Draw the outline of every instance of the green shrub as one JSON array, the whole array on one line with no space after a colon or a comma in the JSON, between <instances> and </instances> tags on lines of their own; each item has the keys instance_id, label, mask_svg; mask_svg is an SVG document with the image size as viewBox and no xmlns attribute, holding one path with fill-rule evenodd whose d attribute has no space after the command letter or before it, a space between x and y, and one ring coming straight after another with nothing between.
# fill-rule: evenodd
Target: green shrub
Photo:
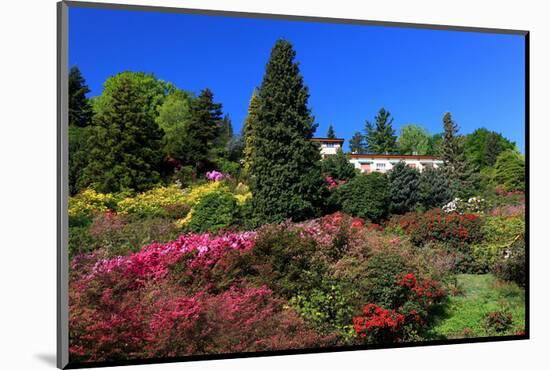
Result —
<instances>
[{"instance_id":1,"label":"green shrub","mask_svg":"<svg viewBox=\"0 0 550 370\"><path fill-rule=\"evenodd\" d=\"M406 260L400 255L392 251L384 251L386 252L377 253L369 258L367 264L367 273L365 277L364 296L363 301L376 304L386 308L396 308L402 299L402 290L400 286L396 284L397 277L409 272L410 268Z\"/></svg>"},{"instance_id":2,"label":"green shrub","mask_svg":"<svg viewBox=\"0 0 550 370\"><path fill-rule=\"evenodd\" d=\"M355 167L349 162L349 158L343 152L340 148L335 155L330 155L325 158L321 161L321 170L323 175L331 177L332 179L343 180L347 181L353 178L356 174Z\"/></svg>"},{"instance_id":3,"label":"green shrub","mask_svg":"<svg viewBox=\"0 0 550 370\"><path fill-rule=\"evenodd\" d=\"M232 194L228 192L213 192L205 195L193 209L191 219L187 226L190 231L197 232L204 232L209 231L213 232L228 228L234 224L238 213L238 209L236 200Z\"/></svg>"},{"instance_id":4,"label":"green shrub","mask_svg":"<svg viewBox=\"0 0 550 370\"><path fill-rule=\"evenodd\" d=\"M330 332L337 330L344 339L350 339L354 337L354 332L352 324L351 326L352 317L355 312L353 304L357 294L356 291L345 290L342 286L335 282L324 280L320 288L315 288L304 294L299 294L293 297L290 301L291 306L294 307L299 314L318 329L325 332Z\"/></svg>"},{"instance_id":5,"label":"green shrub","mask_svg":"<svg viewBox=\"0 0 550 370\"><path fill-rule=\"evenodd\" d=\"M495 263L492 269L494 274L500 279L514 282L521 286L525 287L526 281L526 269L525 246L525 240L522 234L504 253Z\"/></svg>"},{"instance_id":6,"label":"green shrub","mask_svg":"<svg viewBox=\"0 0 550 370\"><path fill-rule=\"evenodd\" d=\"M369 174L359 174L351 180L339 188L342 206L342 210L348 214L370 220L374 222L378 222L386 217L388 213L389 197L388 188L389 190L389 183L386 175L378 172L374 172Z\"/></svg>"},{"instance_id":7,"label":"green shrub","mask_svg":"<svg viewBox=\"0 0 550 370\"><path fill-rule=\"evenodd\" d=\"M500 260L506 249L509 248L519 235L523 235L525 231L525 222L523 216L508 217L496 216L486 217L484 221L481 229L483 236L482 242L471 245L471 252L475 260L476 266L476 272L481 273L488 272L496 262Z\"/></svg>"},{"instance_id":8,"label":"green shrub","mask_svg":"<svg viewBox=\"0 0 550 370\"><path fill-rule=\"evenodd\" d=\"M321 261L313 259L318 246L311 237L304 237L299 230L291 229L285 225L266 225L259 230L254 248L247 258L251 258L248 263L254 267L256 279L259 283L266 284L278 293L287 298L291 298L298 292L306 293L319 286L325 267Z\"/></svg>"},{"instance_id":9,"label":"green shrub","mask_svg":"<svg viewBox=\"0 0 550 370\"><path fill-rule=\"evenodd\" d=\"M88 227L82 226L76 226L74 227L69 227L68 238L69 236L68 243L69 258L71 259L75 256L81 254L91 252L93 249L93 240L88 231Z\"/></svg>"}]
</instances>

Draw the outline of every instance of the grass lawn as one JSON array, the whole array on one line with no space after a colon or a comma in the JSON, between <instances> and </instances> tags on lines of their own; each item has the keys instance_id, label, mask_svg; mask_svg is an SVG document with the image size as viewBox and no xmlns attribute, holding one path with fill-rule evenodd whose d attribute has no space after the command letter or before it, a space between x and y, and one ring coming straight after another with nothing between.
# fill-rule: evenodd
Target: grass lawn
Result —
<instances>
[{"instance_id":1,"label":"grass lawn","mask_svg":"<svg viewBox=\"0 0 550 370\"><path fill-rule=\"evenodd\" d=\"M438 315L432 331L434 337L453 339L454 338L477 337L501 335L512 335L524 330L525 314L525 290L513 283L503 282L490 274L481 275L461 274L457 276L459 295L451 296L448 303ZM504 309L511 313L513 318L513 323L506 331L498 332L485 328L484 322L488 312Z\"/></svg>"}]
</instances>

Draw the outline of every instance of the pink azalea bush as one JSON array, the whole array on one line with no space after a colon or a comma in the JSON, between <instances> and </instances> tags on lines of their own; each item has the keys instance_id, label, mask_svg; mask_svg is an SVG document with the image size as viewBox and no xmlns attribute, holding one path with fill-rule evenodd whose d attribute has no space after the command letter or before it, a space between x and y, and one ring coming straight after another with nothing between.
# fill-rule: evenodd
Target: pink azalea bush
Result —
<instances>
[{"instance_id":1,"label":"pink azalea bush","mask_svg":"<svg viewBox=\"0 0 550 370\"><path fill-rule=\"evenodd\" d=\"M221 181L225 179L229 178L229 176L221 172L214 170L212 171L208 171L206 174L206 178L210 181Z\"/></svg>"}]
</instances>

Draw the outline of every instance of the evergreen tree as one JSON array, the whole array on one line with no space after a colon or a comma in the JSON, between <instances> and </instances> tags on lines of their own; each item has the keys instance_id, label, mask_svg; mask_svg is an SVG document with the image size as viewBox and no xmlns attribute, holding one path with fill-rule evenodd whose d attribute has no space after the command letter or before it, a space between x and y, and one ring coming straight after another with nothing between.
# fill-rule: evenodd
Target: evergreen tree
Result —
<instances>
[{"instance_id":1,"label":"evergreen tree","mask_svg":"<svg viewBox=\"0 0 550 370\"><path fill-rule=\"evenodd\" d=\"M353 136L350 141L350 149L351 153L356 154L360 154L365 152L364 136L359 132L355 132Z\"/></svg>"},{"instance_id":2,"label":"evergreen tree","mask_svg":"<svg viewBox=\"0 0 550 370\"><path fill-rule=\"evenodd\" d=\"M480 128L469 134L466 135L464 147L467 160L478 169L489 167L494 165L499 154L504 151L508 150L512 150L515 148L515 144L511 142L498 133L484 128Z\"/></svg>"},{"instance_id":3,"label":"evergreen tree","mask_svg":"<svg viewBox=\"0 0 550 370\"><path fill-rule=\"evenodd\" d=\"M365 126L366 136L367 152L374 154L394 154L398 152L396 140L397 140L394 129L392 128L393 118L390 118L391 114L382 107L375 118L375 124L367 121Z\"/></svg>"},{"instance_id":4,"label":"evergreen tree","mask_svg":"<svg viewBox=\"0 0 550 370\"><path fill-rule=\"evenodd\" d=\"M450 202L453 198L453 193L450 186L450 182L446 173L439 169L429 168L425 168L419 176L418 187L418 200L426 209L439 208Z\"/></svg>"},{"instance_id":5,"label":"evergreen tree","mask_svg":"<svg viewBox=\"0 0 550 370\"><path fill-rule=\"evenodd\" d=\"M87 127L80 127L72 125L69 125L68 131L69 145L69 189L70 195L76 195L81 189L79 184L82 174L88 163L88 159L89 155L88 150L88 142L92 128L91 126Z\"/></svg>"},{"instance_id":6,"label":"evergreen tree","mask_svg":"<svg viewBox=\"0 0 550 370\"><path fill-rule=\"evenodd\" d=\"M389 194L390 200L390 212L400 214L411 211L416 205L418 201L418 192L419 172L415 169L408 166L402 160L391 169L388 175L390 186Z\"/></svg>"},{"instance_id":7,"label":"evergreen tree","mask_svg":"<svg viewBox=\"0 0 550 370\"><path fill-rule=\"evenodd\" d=\"M253 195L252 204L256 220L263 222L277 222L290 218L294 220L302 220L318 215L322 206L324 183L320 169L320 153L317 144L311 141L316 127L307 104L309 94L299 70L298 64L294 61L296 53L288 41L278 40L273 48L258 95L257 125L254 129L254 147L251 163L251 188Z\"/></svg>"},{"instance_id":8,"label":"evergreen tree","mask_svg":"<svg viewBox=\"0 0 550 370\"><path fill-rule=\"evenodd\" d=\"M503 145L501 141L496 133L493 132L488 135L483 152L483 160L484 158L483 165L486 166L493 166L496 162L498 156L503 150Z\"/></svg>"},{"instance_id":9,"label":"evergreen tree","mask_svg":"<svg viewBox=\"0 0 550 370\"><path fill-rule=\"evenodd\" d=\"M124 190L132 190L141 191L149 189L161 179L158 169L162 157L161 146L162 131L156 123L152 112L157 110L159 101L152 98L158 95L149 89L157 84L153 76L139 73L124 72L111 78L105 83L105 87L102 97L102 106L100 111L94 118L94 125L89 142L89 162L83 172L80 185L85 186L91 185L101 192L116 192Z\"/></svg>"},{"instance_id":10,"label":"evergreen tree","mask_svg":"<svg viewBox=\"0 0 550 370\"><path fill-rule=\"evenodd\" d=\"M336 137L335 132L332 125L329 125L329 127L327 133L327 138L331 139L335 139Z\"/></svg>"},{"instance_id":11,"label":"evergreen tree","mask_svg":"<svg viewBox=\"0 0 550 370\"><path fill-rule=\"evenodd\" d=\"M354 166L350 163L347 155L343 153L342 149L338 149L337 153L334 155L329 155L324 158L321 162L321 167L323 175L328 176L334 179L347 181L355 176L355 170Z\"/></svg>"},{"instance_id":12,"label":"evergreen tree","mask_svg":"<svg viewBox=\"0 0 550 370\"><path fill-rule=\"evenodd\" d=\"M254 147L255 127L257 126L257 122L258 116L257 117L259 103L257 94L255 89L249 102L248 114L243 125L244 147L243 153L244 161L244 170L245 174L248 174L250 170L253 156Z\"/></svg>"},{"instance_id":13,"label":"evergreen tree","mask_svg":"<svg viewBox=\"0 0 550 370\"><path fill-rule=\"evenodd\" d=\"M91 124L92 110L91 105L86 95L90 90L88 86L86 85L85 80L77 66L74 66L70 68L68 79L69 89L69 126L85 127Z\"/></svg>"},{"instance_id":14,"label":"evergreen tree","mask_svg":"<svg viewBox=\"0 0 550 370\"><path fill-rule=\"evenodd\" d=\"M452 119L452 115L448 112L443 116L444 132L440 149L441 158L444 162L443 166L443 170L449 178L451 187L455 195L466 197L470 195L475 191L476 187L474 175L472 169L466 159L464 148L464 141L462 137L458 136L458 126Z\"/></svg>"},{"instance_id":15,"label":"evergreen tree","mask_svg":"<svg viewBox=\"0 0 550 370\"><path fill-rule=\"evenodd\" d=\"M186 138L185 153L182 153L185 164L193 166L196 172L201 172L205 170L213 160L212 155L212 151L214 143L220 132L220 127L222 127L222 105L214 102L213 97L213 93L208 88L204 88L201 92L197 99L194 100L191 105L191 117L188 123L186 133Z\"/></svg>"}]
</instances>

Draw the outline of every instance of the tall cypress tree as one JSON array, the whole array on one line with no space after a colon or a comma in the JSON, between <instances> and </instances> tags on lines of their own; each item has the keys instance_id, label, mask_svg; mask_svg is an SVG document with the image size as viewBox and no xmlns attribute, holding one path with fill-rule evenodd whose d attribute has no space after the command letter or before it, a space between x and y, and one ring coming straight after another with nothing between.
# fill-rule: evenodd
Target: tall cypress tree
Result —
<instances>
[{"instance_id":1,"label":"tall cypress tree","mask_svg":"<svg viewBox=\"0 0 550 370\"><path fill-rule=\"evenodd\" d=\"M335 139L336 137L335 132L332 125L329 125L329 127L327 133L327 138L331 139Z\"/></svg>"},{"instance_id":2,"label":"tall cypress tree","mask_svg":"<svg viewBox=\"0 0 550 370\"><path fill-rule=\"evenodd\" d=\"M215 103L212 91L205 87L201 92L197 99L192 102L190 111L191 117L187 125L186 148L184 159L185 163L194 167L196 171L200 172L205 170L211 160L211 153L214 143L220 132L220 128L223 121L222 117L221 104Z\"/></svg>"},{"instance_id":3,"label":"tall cypress tree","mask_svg":"<svg viewBox=\"0 0 550 370\"><path fill-rule=\"evenodd\" d=\"M253 156L254 146L255 130L257 123L258 115L257 117L259 103L257 94L255 89L249 103L248 114L246 118L243 126L244 146L243 154L244 158L244 170L245 174L249 174L251 166Z\"/></svg>"},{"instance_id":4,"label":"tall cypress tree","mask_svg":"<svg viewBox=\"0 0 550 370\"><path fill-rule=\"evenodd\" d=\"M69 89L69 126L85 127L91 124L92 110L91 105L86 95L90 90L85 81L78 67L76 65L70 68L68 79Z\"/></svg>"},{"instance_id":5,"label":"tall cypress tree","mask_svg":"<svg viewBox=\"0 0 550 370\"><path fill-rule=\"evenodd\" d=\"M90 160L83 173L80 183L85 186L91 185L101 192L114 192L124 190L133 190L140 191L147 190L160 180L159 165L162 158L161 144L162 132L156 123L155 118L151 113L157 105L156 95L149 90L157 85L157 80L151 75L140 73L124 72L109 79L105 85L101 112L94 117L94 126L89 140L90 154Z\"/></svg>"},{"instance_id":6,"label":"tall cypress tree","mask_svg":"<svg viewBox=\"0 0 550 370\"><path fill-rule=\"evenodd\" d=\"M296 53L288 41L278 40L272 50L258 95L257 125L255 129L254 149L251 164L251 188L253 195L252 204L256 220L260 222L279 222L286 219L302 220L319 214L323 198L323 180L320 169L320 153L317 145L311 141L316 126L307 104L309 96L308 88L304 84L298 65L294 60Z\"/></svg>"},{"instance_id":7,"label":"tall cypress tree","mask_svg":"<svg viewBox=\"0 0 550 370\"><path fill-rule=\"evenodd\" d=\"M350 151L355 154L360 154L365 152L364 137L360 132L355 132L353 136L350 141Z\"/></svg>"},{"instance_id":8,"label":"tall cypress tree","mask_svg":"<svg viewBox=\"0 0 550 370\"><path fill-rule=\"evenodd\" d=\"M399 214L411 211L416 205L418 201L418 191L419 173L416 169L409 167L402 160L393 167L388 176L390 185L389 193L390 197L390 212Z\"/></svg>"},{"instance_id":9,"label":"tall cypress tree","mask_svg":"<svg viewBox=\"0 0 550 370\"><path fill-rule=\"evenodd\" d=\"M367 120L365 128L366 134L366 143L368 152L374 154L394 154L398 152L397 141L397 137L393 128L392 129L393 118L390 118L391 114L382 107L375 118L375 125Z\"/></svg>"}]
</instances>

